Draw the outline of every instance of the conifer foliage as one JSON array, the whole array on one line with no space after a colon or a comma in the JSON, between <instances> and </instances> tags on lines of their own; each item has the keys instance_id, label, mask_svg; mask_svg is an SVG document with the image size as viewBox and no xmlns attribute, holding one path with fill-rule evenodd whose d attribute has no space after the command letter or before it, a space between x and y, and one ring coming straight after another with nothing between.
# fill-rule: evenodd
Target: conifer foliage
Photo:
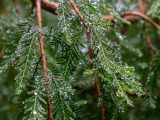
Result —
<instances>
[{"instance_id":1,"label":"conifer foliage","mask_svg":"<svg viewBox=\"0 0 160 120\"><path fill-rule=\"evenodd\" d=\"M147 97L151 104L154 108L156 100L154 98L158 93L155 92L159 84L158 80L160 77L158 73L159 59L159 55L154 55L155 50L158 54L158 47L153 50L148 32L152 26L156 29L159 28L159 24L154 21L146 15L143 11L145 8L142 1L138 0L139 5L138 12L131 12L120 10L112 5L112 2L105 0L59 0L55 1L43 0L32 0L28 4L34 7L33 13L27 18L14 18L16 22L2 27L7 31L3 36L2 41L5 41L4 57L0 63L0 73L5 73L12 68L15 73L15 94L20 113L18 114L16 119L25 120L81 120L99 119L106 120L117 117L115 113L120 114L123 112L128 105L134 109L134 103L130 96L141 97ZM138 49L135 45L139 46L140 42L135 42L126 40L125 33L127 37L127 34L125 30L126 25L132 26L132 21L138 20L143 18L146 23L140 23L144 32L140 34L141 38L145 38L146 34L146 43L141 41L145 47ZM48 12L57 18L57 22L53 22L55 27L51 27L43 24L43 10ZM158 1L154 1L147 15L159 20L159 14L158 10L160 6ZM150 63L142 63L140 57L143 56L142 51L147 52L149 49ZM148 82L146 82L146 88L142 89L143 78L147 79L142 73L138 73L138 71L143 71L143 69L147 69L148 73ZM87 110L90 106L95 107L90 110ZM139 58L139 63L135 62ZM148 3L153 2L148 0Z\"/></svg>"}]
</instances>

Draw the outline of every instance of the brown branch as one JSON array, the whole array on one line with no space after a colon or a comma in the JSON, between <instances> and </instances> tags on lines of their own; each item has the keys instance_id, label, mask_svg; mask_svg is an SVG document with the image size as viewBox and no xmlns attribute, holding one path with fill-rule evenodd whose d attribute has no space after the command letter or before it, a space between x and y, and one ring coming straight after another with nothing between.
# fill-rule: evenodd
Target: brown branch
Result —
<instances>
[{"instance_id":1,"label":"brown branch","mask_svg":"<svg viewBox=\"0 0 160 120\"><path fill-rule=\"evenodd\" d=\"M82 14L80 12L76 5L75 5L73 0L68 0L74 11L79 17L81 21L86 29L89 29L89 26L87 22L84 18Z\"/></svg>"},{"instance_id":2,"label":"brown branch","mask_svg":"<svg viewBox=\"0 0 160 120\"><path fill-rule=\"evenodd\" d=\"M80 12L78 8L75 4L73 0L68 0L68 1L72 7L74 11L79 17L81 21L86 29L86 36L88 44L90 43L91 37L91 29L89 28L89 24L87 22L84 18L82 14ZM101 93L100 89L100 85L98 76L96 73L95 77L96 75L95 84L96 90L96 94L97 98L99 98ZM105 111L104 106L105 105L101 104L99 110L100 110L101 118L103 120L105 119ZM91 62L93 62L94 55L93 48L92 49L89 45L88 50L89 56L91 60ZM94 70L96 66L92 63L93 64L93 65Z\"/></svg>"},{"instance_id":3,"label":"brown branch","mask_svg":"<svg viewBox=\"0 0 160 120\"><path fill-rule=\"evenodd\" d=\"M152 24L152 25L158 29L160 29L160 25L158 24L154 21L144 14L137 12L128 12L124 13L122 17L126 17L124 16L129 15L137 16Z\"/></svg>"},{"instance_id":4,"label":"brown branch","mask_svg":"<svg viewBox=\"0 0 160 120\"><path fill-rule=\"evenodd\" d=\"M40 0L42 9L47 11L53 14L57 15L56 11L58 8L60 4L59 3L51 2L47 1L49 0ZM31 0L34 5L35 5L35 1L37 0Z\"/></svg>"},{"instance_id":5,"label":"brown branch","mask_svg":"<svg viewBox=\"0 0 160 120\"><path fill-rule=\"evenodd\" d=\"M130 15L129 14L124 16L123 15L123 19L125 19L129 21L134 21L139 20L139 17L138 16ZM103 18L101 19L108 20L114 21L116 18L112 15L106 15L101 17Z\"/></svg>"},{"instance_id":6,"label":"brown branch","mask_svg":"<svg viewBox=\"0 0 160 120\"><path fill-rule=\"evenodd\" d=\"M138 8L140 13L145 14L146 12L146 7L143 2L143 0L138 0Z\"/></svg>"},{"instance_id":7,"label":"brown branch","mask_svg":"<svg viewBox=\"0 0 160 120\"><path fill-rule=\"evenodd\" d=\"M135 12L127 12L121 16L123 17L123 18L130 21L138 20L139 18L139 17L150 23L158 29L160 29L160 25L158 24L150 18L144 14L143 13ZM42 9L46 10L47 11L56 15L57 14L56 11L60 5L59 3L54 2L50 2L47 0L39 0L41 1L41 5ZM115 17L111 15L106 15L108 16L102 16L102 19L110 20L114 20L115 18ZM83 16L81 16L81 13L79 16L82 22L85 22L83 18ZM35 4L35 0L30 0L34 3L32 4ZM76 14L79 14L77 10L75 9L77 8L73 8L76 10L74 11L78 13ZM146 11L141 8L141 11L145 12ZM82 23L85 25L86 27L86 23ZM74 7L73 5L72 7Z\"/></svg>"},{"instance_id":8,"label":"brown branch","mask_svg":"<svg viewBox=\"0 0 160 120\"><path fill-rule=\"evenodd\" d=\"M56 11L59 6L59 3L50 2L45 0L41 0L41 5L42 9L43 9L50 12L54 14L57 14Z\"/></svg>"},{"instance_id":9,"label":"brown branch","mask_svg":"<svg viewBox=\"0 0 160 120\"><path fill-rule=\"evenodd\" d=\"M158 24L150 18L144 14L143 14L139 12L126 12L121 16L125 19L130 21L139 20L137 19L141 18L148 22L158 29L160 29L160 25ZM108 15L106 16L102 16L102 19L110 20L114 20L116 18L114 16Z\"/></svg>"},{"instance_id":10,"label":"brown branch","mask_svg":"<svg viewBox=\"0 0 160 120\"><path fill-rule=\"evenodd\" d=\"M38 24L40 37L40 41L38 42L40 42L40 46L42 61L43 72L44 76L44 80L47 94L47 98L48 112L48 120L52 120L53 119L52 116L52 106L50 98L51 98L51 95L49 87L47 72L46 60L45 59L44 45L43 38L42 27L42 23L41 8L41 2L40 0L36 0L36 11Z\"/></svg>"},{"instance_id":11,"label":"brown branch","mask_svg":"<svg viewBox=\"0 0 160 120\"><path fill-rule=\"evenodd\" d=\"M146 28L145 29L146 25L144 25L144 31L146 34L146 36L145 41L147 46L151 61L151 62L153 69L155 65L154 58L154 51L152 47L151 38L149 34L147 29ZM146 7L142 1L143 0L138 0L138 4L139 12L143 14L145 14L146 10L147 11Z\"/></svg>"},{"instance_id":12,"label":"brown branch","mask_svg":"<svg viewBox=\"0 0 160 120\"><path fill-rule=\"evenodd\" d=\"M96 75L95 85L96 89L96 94L98 99L99 97L101 92L100 89L100 85L98 75ZM104 120L105 120L106 115L105 117L105 111L103 103L101 103L100 107L99 111L100 109L101 119Z\"/></svg>"}]
</instances>

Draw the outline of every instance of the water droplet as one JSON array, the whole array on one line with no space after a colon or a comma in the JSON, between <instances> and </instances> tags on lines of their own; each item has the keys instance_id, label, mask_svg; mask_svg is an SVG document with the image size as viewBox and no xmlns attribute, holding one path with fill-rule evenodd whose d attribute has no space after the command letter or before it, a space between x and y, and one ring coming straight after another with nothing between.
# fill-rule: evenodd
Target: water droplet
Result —
<instances>
[{"instance_id":1,"label":"water droplet","mask_svg":"<svg viewBox=\"0 0 160 120\"><path fill-rule=\"evenodd\" d=\"M41 90L44 91L45 91L45 87L44 89Z\"/></svg>"},{"instance_id":2,"label":"water droplet","mask_svg":"<svg viewBox=\"0 0 160 120\"><path fill-rule=\"evenodd\" d=\"M33 114L36 115L37 113L37 111L35 110L33 110Z\"/></svg>"},{"instance_id":3,"label":"water droplet","mask_svg":"<svg viewBox=\"0 0 160 120\"><path fill-rule=\"evenodd\" d=\"M38 93L36 92L34 92L34 94L36 97Z\"/></svg>"}]
</instances>

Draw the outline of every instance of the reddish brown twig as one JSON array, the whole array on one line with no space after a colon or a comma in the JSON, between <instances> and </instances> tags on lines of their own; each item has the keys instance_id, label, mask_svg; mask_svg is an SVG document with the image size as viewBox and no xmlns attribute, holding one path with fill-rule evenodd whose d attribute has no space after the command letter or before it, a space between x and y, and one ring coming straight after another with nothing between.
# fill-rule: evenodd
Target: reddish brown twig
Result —
<instances>
[{"instance_id":1,"label":"reddish brown twig","mask_svg":"<svg viewBox=\"0 0 160 120\"><path fill-rule=\"evenodd\" d=\"M72 7L74 11L79 17L81 21L86 29L86 36L88 44L90 43L91 37L91 29L89 28L89 24L87 22L84 18L82 14L80 12L78 8L75 4L73 0L68 0L68 1ZM97 77L95 79L96 93L97 98L101 97L100 96L100 91L101 93L100 89L100 85L98 75L94 75ZM103 104L102 105L101 103L100 107L99 111L100 109L101 119L104 120L105 118L105 112ZM88 50L89 56L91 60L91 62L93 62L94 54L93 50L89 45ZM96 67L93 63L93 68L95 68Z\"/></svg>"},{"instance_id":2,"label":"reddish brown twig","mask_svg":"<svg viewBox=\"0 0 160 120\"><path fill-rule=\"evenodd\" d=\"M115 18L114 16L110 15L105 15L107 16L102 16L102 19L109 20L113 21Z\"/></svg>"},{"instance_id":3,"label":"reddish brown twig","mask_svg":"<svg viewBox=\"0 0 160 120\"><path fill-rule=\"evenodd\" d=\"M158 24L147 16L145 14L137 12L127 12L121 16L123 17L123 18L130 21L139 20L137 19L142 18L146 21L150 23L158 29L160 29L160 25ZM55 2L50 2L47 0L41 0L41 5L42 9L43 9L47 11L56 15L57 14L56 11L58 8L60 4ZM105 15L107 16L102 16L102 19L113 20L115 19L115 17L111 15ZM32 0L33 4L35 4L35 0ZM145 12L146 11L141 8L141 11Z\"/></svg>"},{"instance_id":4,"label":"reddish brown twig","mask_svg":"<svg viewBox=\"0 0 160 120\"><path fill-rule=\"evenodd\" d=\"M138 4L139 12L143 14L147 13L146 12L146 7L143 2L142 0L138 0Z\"/></svg>"},{"instance_id":5,"label":"reddish brown twig","mask_svg":"<svg viewBox=\"0 0 160 120\"><path fill-rule=\"evenodd\" d=\"M100 85L98 76L96 75L95 85L96 89L96 94L98 99L99 97L101 92L100 89ZM100 109L101 119L104 120L105 120L106 115L105 117L105 111L103 103L101 103L100 107L99 111Z\"/></svg>"},{"instance_id":6,"label":"reddish brown twig","mask_svg":"<svg viewBox=\"0 0 160 120\"><path fill-rule=\"evenodd\" d=\"M50 2L47 0L40 0L42 9L43 9L51 13L56 15L57 14L56 12L57 8L58 10L59 4L60 3ZM37 0L31 0L34 5L35 5L35 1Z\"/></svg>"},{"instance_id":7,"label":"reddish brown twig","mask_svg":"<svg viewBox=\"0 0 160 120\"><path fill-rule=\"evenodd\" d=\"M158 24L154 21L144 14L137 12L127 12L123 14L123 17L127 16L125 15L130 15L137 16L144 19L146 21L150 23L155 27L158 29L160 29L160 25Z\"/></svg>"},{"instance_id":8,"label":"reddish brown twig","mask_svg":"<svg viewBox=\"0 0 160 120\"><path fill-rule=\"evenodd\" d=\"M137 19L141 18L150 23L155 27L158 29L160 29L160 25L158 24L154 21L144 14L139 12L126 12L121 16L125 19L130 21L139 20ZM114 20L116 18L114 16L108 15L106 16L102 16L102 19L110 20Z\"/></svg>"},{"instance_id":9,"label":"reddish brown twig","mask_svg":"<svg viewBox=\"0 0 160 120\"><path fill-rule=\"evenodd\" d=\"M144 30L146 34L146 36L145 40L149 53L151 61L152 66L153 68L155 64L154 61L154 51L151 44L153 44L151 42L151 38L146 28L144 29L146 30ZM138 4L139 12L143 14L145 14L147 10L146 7L142 1L143 0L138 0ZM144 26L145 28L145 25Z\"/></svg>"},{"instance_id":10,"label":"reddish brown twig","mask_svg":"<svg viewBox=\"0 0 160 120\"><path fill-rule=\"evenodd\" d=\"M40 37L40 46L42 61L43 72L44 76L44 80L47 94L47 98L48 112L48 120L52 120L52 106L50 98L51 98L51 96L48 80L47 73L47 69L45 57L44 46L43 37L42 28L42 24L41 9L41 2L40 0L36 0L36 11L38 24Z\"/></svg>"},{"instance_id":11,"label":"reddish brown twig","mask_svg":"<svg viewBox=\"0 0 160 120\"><path fill-rule=\"evenodd\" d=\"M73 0L68 0L73 9L77 15L78 15L86 29L89 29L89 26L87 22L82 15L76 5L75 5Z\"/></svg>"}]
</instances>

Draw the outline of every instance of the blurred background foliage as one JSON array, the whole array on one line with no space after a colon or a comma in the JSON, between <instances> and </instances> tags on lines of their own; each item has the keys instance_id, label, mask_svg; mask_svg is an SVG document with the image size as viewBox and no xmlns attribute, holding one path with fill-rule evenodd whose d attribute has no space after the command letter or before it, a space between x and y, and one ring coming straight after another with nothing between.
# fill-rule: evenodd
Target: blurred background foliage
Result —
<instances>
[{"instance_id":1,"label":"blurred background foliage","mask_svg":"<svg viewBox=\"0 0 160 120\"><path fill-rule=\"evenodd\" d=\"M160 85L160 39L160 31L150 24L141 19L130 23L129 25L124 23L120 21L115 21L112 26L112 30L108 32L107 37L112 40L116 42L120 45L121 49L122 58L127 64L135 67L136 79L143 85L143 89L146 93L146 96L139 97L135 96L129 96L134 102L134 107L127 107L124 112L117 113L113 113L110 103L108 103L107 110L107 115L110 119L112 114L118 114L117 119L120 120L159 120L160 118ZM5 56L4 52L7 45L6 34L9 27L18 20L22 18L26 18L32 14L32 3L28 0L1 0L0 7L0 63ZM17 72L12 66L8 71L0 75L0 120L12 120L16 119L16 116L19 111L17 104L17 100L14 94L14 79ZM123 11L138 11L137 0L98 0L101 4L101 12L106 15L110 14L114 15L118 15L120 16ZM148 10L146 14L155 21L160 24L160 4L159 0L143 0L146 5ZM43 26L50 26L56 29L58 20L56 16L43 10ZM154 62L154 66L153 66L150 54L150 52L146 43L146 36L149 35L151 40L151 48L153 49L154 57L153 55ZM91 106L92 105L88 105L88 109L92 111ZM121 29L117 29L117 26L120 26ZM76 78L80 77L78 74ZM91 97L86 95L85 97ZM80 97L84 97L83 95Z\"/></svg>"}]
</instances>

